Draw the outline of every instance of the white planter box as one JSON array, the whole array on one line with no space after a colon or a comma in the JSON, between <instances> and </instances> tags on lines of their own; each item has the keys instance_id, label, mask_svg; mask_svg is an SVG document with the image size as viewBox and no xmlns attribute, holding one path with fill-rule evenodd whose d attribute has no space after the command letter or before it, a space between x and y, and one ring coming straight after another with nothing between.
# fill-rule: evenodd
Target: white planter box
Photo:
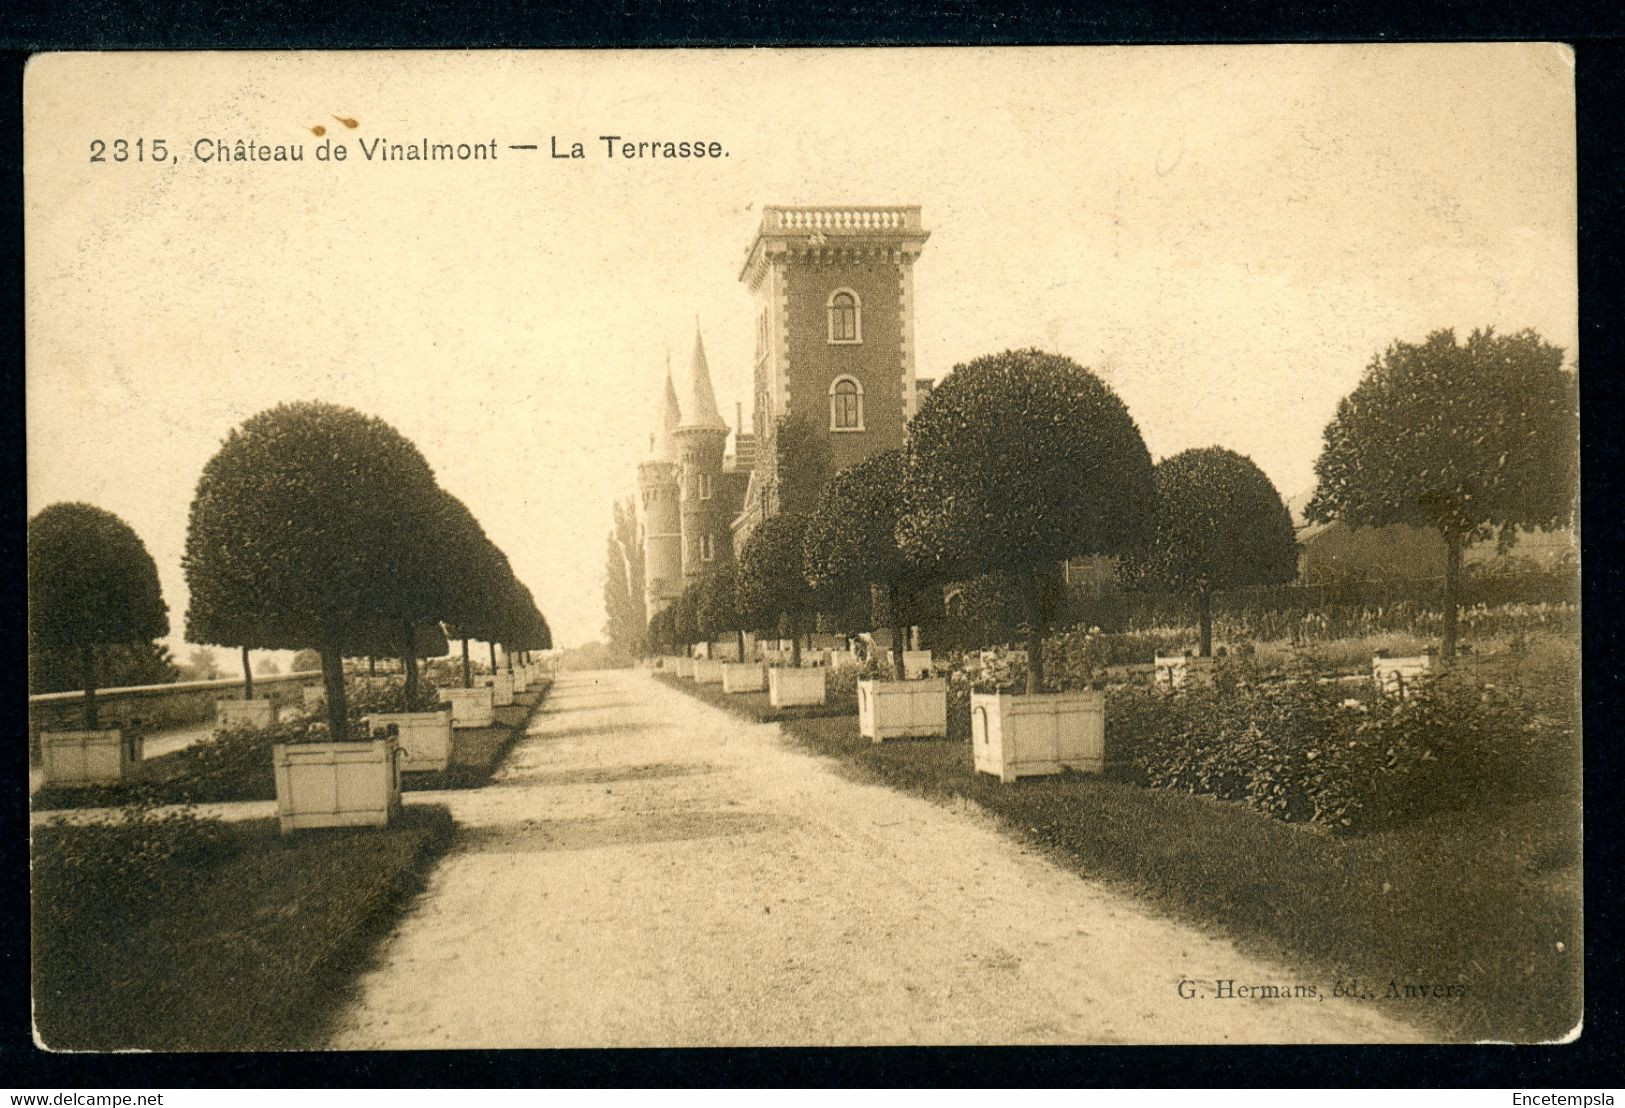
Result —
<instances>
[{"instance_id":1,"label":"white planter box","mask_svg":"<svg viewBox=\"0 0 1625 1108\"><path fill-rule=\"evenodd\" d=\"M143 740L137 733L126 737L117 729L71 731L42 731L40 735L43 776L47 785L82 785L114 783L124 779L142 759Z\"/></svg>"},{"instance_id":2,"label":"white planter box","mask_svg":"<svg viewBox=\"0 0 1625 1108\"><path fill-rule=\"evenodd\" d=\"M945 736L947 728L947 680L940 678L915 681L858 681L860 734L876 742L905 737Z\"/></svg>"},{"instance_id":3,"label":"white planter box","mask_svg":"<svg viewBox=\"0 0 1625 1108\"><path fill-rule=\"evenodd\" d=\"M445 770L449 764L452 733L452 715L450 711L368 714L362 720L371 732L393 723L397 728L399 745L403 761L401 768L403 772L428 772Z\"/></svg>"},{"instance_id":4,"label":"white planter box","mask_svg":"<svg viewBox=\"0 0 1625 1108\"><path fill-rule=\"evenodd\" d=\"M695 676L695 659L687 656L681 656L675 659L674 671L678 677L692 680Z\"/></svg>"},{"instance_id":5,"label":"white planter box","mask_svg":"<svg viewBox=\"0 0 1625 1108\"><path fill-rule=\"evenodd\" d=\"M244 700L226 699L217 701L217 727L224 729L243 727L263 728L274 725L278 719L278 707L275 701L267 699Z\"/></svg>"},{"instance_id":6,"label":"white planter box","mask_svg":"<svg viewBox=\"0 0 1625 1108\"><path fill-rule=\"evenodd\" d=\"M1016 695L972 693L971 718L975 770L1011 782L1020 777L1055 774L1067 769L1099 774L1105 769L1105 696L1097 692Z\"/></svg>"},{"instance_id":7,"label":"white planter box","mask_svg":"<svg viewBox=\"0 0 1625 1108\"><path fill-rule=\"evenodd\" d=\"M772 646L763 646L760 652L763 662L772 665L788 665L791 659L791 652Z\"/></svg>"},{"instance_id":8,"label":"white planter box","mask_svg":"<svg viewBox=\"0 0 1625 1108\"><path fill-rule=\"evenodd\" d=\"M916 651L904 650L903 655L904 675L906 679L915 680L928 676L932 669L932 655L930 651Z\"/></svg>"},{"instance_id":9,"label":"white planter box","mask_svg":"<svg viewBox=\"0 0 1625 1108\"><path fill-rule=\"evenodd\" d=\"M1188 654L1172 656L1154 656L1154 681L1156 686L1165 689L1178 689L1194 685L1211 685L1213 678L1214 658L1204 658Z\"/></svg>"},{"instance_id":10,"label":"white planter box","mask_svg":"<svg viewBox=\"0 0 1625 1108\"><path fill-rule=\"evenodd\" d=\"M1435 674L1437 661L1435 655L1424 654L1419 656L1399 657L1374 656L1372 662L1372 679L1381 694L1402 696Z\"/></svg>"},{"instance_id":11,"label":"white planter box","mask_svg":"<svg viewBox=\"0 0 1625 1108\"><path fill-rule=\"evenodd\" d=\"M493 689L489 687L467 688L453 688L439 689L439 700L451 705L450 724L453 728L477 728L493 726L495 702Z\"/></svg>"},{"instance_id":12,"label":"white planter box","mask_svg":"<svg viewBox=\"0 0 1625 1108\"><path fill-rule=\"evenodd\" d=\"M826 668L792 668L774 667L768 670L768 684L770 705L776 708L809 705L823 705L826 700Z\"/></svg>"},{"instance_id":13,"label":"white planter box","mask_svg":"<svg viewBox=\"0 0 1625 1108\"><path fill-rule=\"evenodd\" d=\"M760 692L765 688L763 667L756 663L724 663L722 684L724 693Z\"/></svg>"},{"instance_id":14,"label":"white planter box","mask_svg":"<svg viewBox=\"0 0 1625 1108\"><path fill-rule=\"evenodd\" d=\"M708 659L710 656L710 644L707 643L693 644L690 648L690 655L696 659Z\"/></svg>"},{"instance_id":15,"label":"white planter box","mask_svg":"<svg viewBox=\"0 0 1625 1108\"><path fill-rule=\"evenodd\" d=\"M829 658L828 665L830 669L837 671L857 667L858 661L854 654L846 650L829 652Z\"/></svg>"},{"instance_id":16,"label":"white planter box","mask_svg":"<svg viewBox=\"0 0 1625 1108\"><path fill-rule=\"evenodd\" d=\"M707 659L694 659L694 679L698 685L721 684L723 680L723 671L725 663Z\"/></svg>"},{"instance_id":17,"label":"white planter box","mask_svg":"<svg viewBox=\"0 0 1625 1108\"><path fill-rule=\"evenodd\" d=\"M493 690L495 708L513 705L514 693L512 682L506 673L500 673L495 675L487 675L477 679L482 686Z\"/></svg>"},{"instance_id":18,"label":"white planter box","mask_svg":"<svg viewBox=\"0 0 1625 1108\"><path fill-rule=\"evenodd\" d=\"M398 742L392 737L359 742L292 744L273 745L273 755L279 823L282 833L297 829L355 826L386 826L400 809L400 762Z\"/></svg>"}]
</instances>

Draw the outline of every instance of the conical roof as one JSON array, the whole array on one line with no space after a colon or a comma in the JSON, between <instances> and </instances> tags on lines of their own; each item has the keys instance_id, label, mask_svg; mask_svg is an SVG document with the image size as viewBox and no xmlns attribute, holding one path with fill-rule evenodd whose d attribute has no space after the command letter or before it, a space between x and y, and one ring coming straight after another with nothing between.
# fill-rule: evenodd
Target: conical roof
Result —
<instances>
[{"instance_id":1,"label":"conical roof","mask_svg":"<svg viewBox=\"0 0 1625 1108\"><path fill-rule=\"evenodd\" d=\"M662 396L655 415L655 426L650 436L650 447L647 460L656 461L675 460L676 455L670 433L680 425L681 418L677 395L671 375L670 360L668 354Z\"/></svg>"},{"instance_id":2,"label":"conical roof","mask_svg":"<svg viewBox=\"0 0 1625 1108\"><path fill-rule=\"evenodd\" d=\"M700 333L697 326L691 364L687 402L683 407L681 426L683 430L698 429L711 429L727 431L728 427L718 409Z\"/></svg>"}]
</instances>

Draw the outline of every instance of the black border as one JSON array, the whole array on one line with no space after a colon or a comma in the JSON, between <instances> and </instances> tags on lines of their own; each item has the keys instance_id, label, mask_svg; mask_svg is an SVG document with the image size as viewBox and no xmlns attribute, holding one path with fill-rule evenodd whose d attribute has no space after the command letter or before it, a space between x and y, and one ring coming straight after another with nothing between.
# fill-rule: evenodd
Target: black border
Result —
<instances>
[{"instance_id":1,"label":"black border","mask_svg":"<svg viewBox=\"0 0 1625 1108\"><path fill-rule=\"evenodd\" d=\"M774 5L756 0L624 0L608 10L554 3L546 7L254 3L233 9L201 0L164 6L102 0L76 6L28 4L0 13L0 169L0 248L10 263L1 268L0 448L13 479L5 483L0 610L10 614L11 664L0 669L14 737L24 734L23 550L25 522L22 296L21 75L31 52L68 49L365 48L911 44L1205 43L1343 41L1559 40L1576 49L1580 180L1580 252L1584 470L1583 527L1587 735L1586 824L1587 984L1585 1032L1576 1044L1547 1047L1218 1047L799 1049L216 1055L52 1055L33 1048L28 1022L25 752L17 738L0 786L8 833L0 836L0 877L9 911L0 914L0 1089L268 1087L973 1087L1427 1087L1616 1088L1621 1086L1620 947L1615 918L1620 716L1616 607L1625 579L1617 562L1621 400L1618 260L1625 256L1625 182L1619 150L1625 138L1625 16L1605 0L1553 5L1275 3L1249 8L1164 1L1070 7L1019 0L939 0L929 5Z\"/></svg>"}]
</instances>

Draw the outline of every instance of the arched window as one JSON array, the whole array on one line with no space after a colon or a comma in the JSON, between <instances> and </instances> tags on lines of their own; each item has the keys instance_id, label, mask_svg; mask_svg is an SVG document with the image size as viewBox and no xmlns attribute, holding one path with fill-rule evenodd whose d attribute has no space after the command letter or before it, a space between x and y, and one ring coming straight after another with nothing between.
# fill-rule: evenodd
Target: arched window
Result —
<instances>
[{"instance_id":1,"label":"arched window","mask_svg":"<svg viewBox=\"0 0 1625 1108\"><path fill-rule=\"evenodd\" d=\"M830 430L835 431L863 431L863 392L861 383L851 377L839 377L830 385Z\"/></svg>"},{"instance_id":2,"label":"arched window","mask_svg":"<svg viewBox=\"0 0 1625 1108\"><path fill-rule=\"evenodd\" d=\"M861 304L856 293L849 289L834 290L828 301L828 342L833 343L861 343Z\"/></svg>"}]
</instances>

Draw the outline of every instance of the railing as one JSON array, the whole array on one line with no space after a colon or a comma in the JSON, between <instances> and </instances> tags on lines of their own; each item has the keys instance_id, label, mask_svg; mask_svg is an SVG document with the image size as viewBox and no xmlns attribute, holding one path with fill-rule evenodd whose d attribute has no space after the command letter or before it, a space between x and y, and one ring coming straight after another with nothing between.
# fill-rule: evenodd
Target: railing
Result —
<instances>
[{"instance_id":1,"label":"railing","mask_svg":"<svg viewBox=\"0 0 1625 1108\"><path fill-rule=\"evenodd\" d=\"M214 700L239 697L245 684L241 677L98 689L95 697L103 727L128 726L138 718L146 730L205 721L214 718ZM83 690L30 695L29 702L31 730L82 727L85 702ZM304 686L321 682L320 670L254 677L256 698L298 703Z\"/></svg>"},{"instance_id":2,"label":"railing","mask_svg":"<svg viewBox=\"0 0 1625 1108\"><path fill-rule=\"evenodd\" d=\"M867 233L881 231L921 231L920 206L820 206L816 207L768 207L763 210L763 231L814 231L828 233Z\"/></svg>"}]
</instances>

